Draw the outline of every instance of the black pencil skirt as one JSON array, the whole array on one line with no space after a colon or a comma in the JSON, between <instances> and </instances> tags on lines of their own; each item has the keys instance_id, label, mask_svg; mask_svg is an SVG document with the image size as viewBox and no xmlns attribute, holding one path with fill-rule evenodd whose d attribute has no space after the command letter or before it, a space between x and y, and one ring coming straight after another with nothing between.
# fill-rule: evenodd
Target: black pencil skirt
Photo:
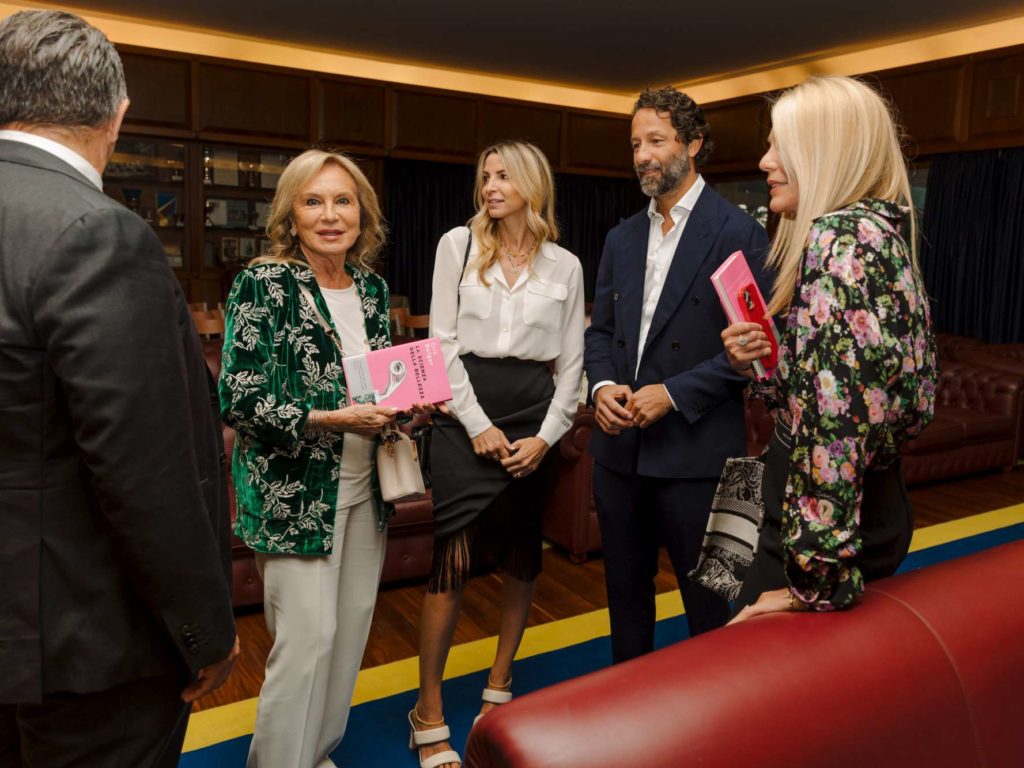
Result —
<instances>
[{"instance_id":1,"label":"black pencil skirt","mask_svg":"<svg viewBox=\"0 0 1024 768\"><path fill-rule=\"evenodd\" d=\"M496 460L476 455L463 425L455 419L438 414L434 418L430 451L435 534L432 568L428 590L435 593L458 588L472 575L497 565L509 576L525 581L536 579L541 567L541 532L544 504L555 480L550 451L536 471L516 480ZM470 354L461 357L480 406L494 425L503 431L510 442L537 435L552 399L555 385L547 363L513 358L485 358Z\"/></svg>"},{"instance_id":2,"label":"black pencil skirt","mask_svg":"<svg viewBox=\"0 0 1024 768\"><path fill-rule=\"evenodd\" d=\"M894 573L908 552L913 528L913 515L901 473L899 460L887 467L867 470L864 477L860 529L862 548L855 561L866 582L889 576ZM756 601L762 592L787 587L788 582L784 569L781 538L781 514L790 461L790 437L782 425L778 424L769 444L762 486L765 509L765 521L759 538L758 549L735 603L734 613Z\"/></svg>"}]
</instances>

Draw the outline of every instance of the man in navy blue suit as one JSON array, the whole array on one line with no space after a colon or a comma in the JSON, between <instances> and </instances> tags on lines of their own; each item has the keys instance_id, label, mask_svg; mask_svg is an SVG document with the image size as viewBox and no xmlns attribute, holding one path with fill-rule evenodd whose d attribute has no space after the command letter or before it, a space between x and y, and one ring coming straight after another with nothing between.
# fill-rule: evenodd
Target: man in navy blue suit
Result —
<instances>
[{"instance_id":1,"label":"man in navy blue suit","mask_svg":"<svg viewBox=\"0 0 1024 768\"><path fill-rule=\"evenodd\" d=\"M727 324L709 277L733 251L743 250L764 292L770 287L762 272L769 240L763 227L708 186L698 172L713 150L709 127L700 108L687 95L668 87L644 91L635 104L631 132L634 166L644 193L651 197L650 205L609 231L599 268L590 326L586 332L585 365L600 430L595 430L590 446L595 462L593 484L603 543L614 662L627 660L652 651L655 619L655 579L660 545L666 546L680 585L691 636L722 626L729 616L729 603L687 579L686 574L696 565L716 484L726 458L746 453L742 393L746 381L734 372L726 360L719 334Z\"/></svg>"}]
</instances>

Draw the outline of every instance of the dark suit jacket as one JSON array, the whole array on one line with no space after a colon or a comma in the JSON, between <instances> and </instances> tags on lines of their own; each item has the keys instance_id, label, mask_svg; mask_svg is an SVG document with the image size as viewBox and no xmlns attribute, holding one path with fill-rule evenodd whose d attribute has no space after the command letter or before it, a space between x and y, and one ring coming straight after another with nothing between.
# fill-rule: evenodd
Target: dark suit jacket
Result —
<instances>
[{"instance_id":1,"label":"dark suit jacket","mask_svg":"<svg viewBox=\"0 0 1024 768\"><path fill-rule=\"evenodd\" d=\"M195 671L228 655L235 636L229 589L229 537L220 431L212 413L205 365L180 287L168 266L156 236L143 221L104 195L72 168L46 152L18 143L0 140L0 671L0 702L29 702L55 691L91 692L144 676Z\"/></svg>"},{"instance_id":2,"label":"dark suit jacket","mask_svg":"<svg viewBox=\"0 0 1024 768\"><path fill-rule=\"evenodd\" d=\"M710 279L716 268L736 250L743 250L766 296L770 285L762 271L768 245L767 233L755 220L706 186L699 196L682 234L651 323L638 373L637 360L650 220L646 208L609 231L600 263L592 311L592 322L586 333L585 368L590 386L607 379L636 389L649 384L664 383L678 408L644 430L632 428L613 438L596 428L589 447L596 461L614 471L663 478L711 478L720 475L725 458L745 453L742 390L747 381L730 369L719 334L728 324Z\"/></svg>"}]
</instances>

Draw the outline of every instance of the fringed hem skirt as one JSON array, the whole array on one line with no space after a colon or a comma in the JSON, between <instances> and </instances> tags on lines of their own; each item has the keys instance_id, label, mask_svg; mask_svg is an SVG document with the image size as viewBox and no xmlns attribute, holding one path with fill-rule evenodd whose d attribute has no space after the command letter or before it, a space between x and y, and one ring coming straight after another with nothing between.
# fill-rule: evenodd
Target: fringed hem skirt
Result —
<instances>
[{"instance_id":1,"label":"fringed hem skirt","mask_svg":"<svg viewBox=\"0 0 1024 768\"><path fill-rule=\"evenodd\" d=\"M476 455L463 425L455 419L437 414L431 436L431 471L435 529L432 569L427 591L438 593L460 588L470 576L498 565L507 575L522 581L534 581L541 569L541 533L544 503L552 488L554 463L550 451L536 471L520 479L513 478L498 461ZM461 358L481 407L495 426L502 430L510 442L536 435L546 415L555 389L547 363L513 358L484 358L469 354Z\"/></svg>"}]
</instances>

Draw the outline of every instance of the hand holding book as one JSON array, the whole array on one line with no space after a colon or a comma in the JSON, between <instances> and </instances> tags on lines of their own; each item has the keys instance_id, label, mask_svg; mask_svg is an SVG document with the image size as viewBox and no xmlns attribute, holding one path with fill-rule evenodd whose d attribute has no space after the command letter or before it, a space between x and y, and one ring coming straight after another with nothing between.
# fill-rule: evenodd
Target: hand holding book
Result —
<instances>
[{"instance_id":1,"label":"hand holding book","mask_svg":"<svg viewBox=\"0 0 1024 768\"><path fill-rule=\"evenodd\" d=\"M737 250L712 275L711 279L730 324L721 334L731 364L736 370L759 379L769 378L777 365L779 341L773 320L767 311L766 304L742 252Z\"/></svg>"}]
</instances>

